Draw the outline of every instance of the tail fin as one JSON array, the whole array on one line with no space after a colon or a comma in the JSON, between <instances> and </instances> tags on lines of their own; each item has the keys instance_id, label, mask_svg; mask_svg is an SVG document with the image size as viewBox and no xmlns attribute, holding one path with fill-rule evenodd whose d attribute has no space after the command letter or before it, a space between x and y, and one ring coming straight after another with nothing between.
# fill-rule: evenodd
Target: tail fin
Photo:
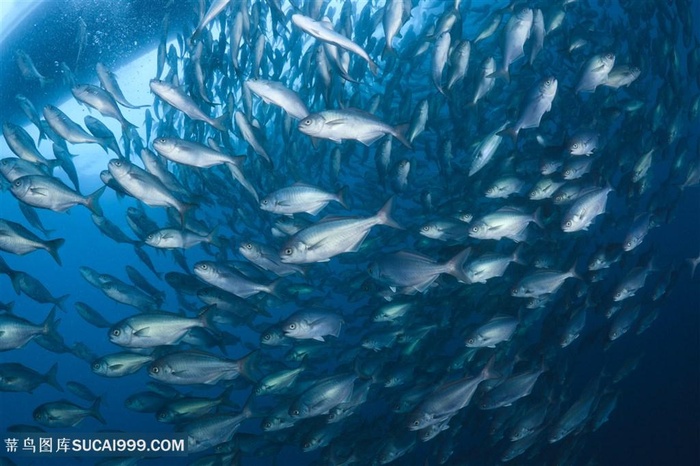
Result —
<instances>
[{"instance_id":1,"label":"tail fin","mask_svg":"<svg viewBox=\"0 0 700 466\"><path fill-rule=\"evenodd\" d=\"M485 366L482 370L480 377L483 380L487 380L501 377L501 375L494 371L495 356L494 354L489 360Z\"/></svg>"},{"instance_id":2,"label":"tail fin","mask_svg":"<svg viewBox=\"0 0 700 466\"><path fill-rule=\"evenodd\" d=\"M386 43L381 55L382 60L386 60L386 57L392 56L398 58L398 55L395 49L388 43Z\"/></svg>"},{"instance_id":3,"label":"tail fin","mask_svg":"<svg viewBox=\"0 0 700 466\"><path fill-rule=\"evenodd\" d=\"M199 314L198 319L204 328L209 331L216 336L221 336L221 332L215 327L213 319L217 306L215 303L204 308L204 310Z\"/></svg>"},{"instance_id":4,"label":"tail fin","mask_svg":"<svg viewBox=\"0 0 700 466\"><path fill-rule=\"evenodd\" d=\"M388 226L397 229L403 230L404 228L392 219L391 215L391 211L393 203L393 197L388 200L376 215L378 219L380 224Z\"/></svg>"},{"instance_id":5,"label":"tail fin","mask_svg":"<svg viewBox=\"0 0 700 466\"><path fill-rule=\"evenodd\" d=\"M532 216L532 221L539 227L543 229L544 229L544 227L542 223L541 214L541 207L538 207Z\"/></svg>"},{"instance_id":6,"label":"tail fin","mask_svg":"<svg viewBox=\"0 0 700 466\"><path fill-rule=\"evenodd\" d=\"M224 112L222 115L214 119L212 125L215 128L223 132L227 132L227 126L231 120L231 118L228 112Z\"/></svg>"},{"instance_id":7,"label":"tail fin","mask_svg":"<svg viewBox=\"0 0 700 466\"><path fill-rule=\"evenodd\" d=\"M348 204L347 206L345 198L348 190L348 186L343 186L336 194L337 198L337 202L341 204L344 208L348 209Z\"/></svg>"},{"instance_id":8,"label":"tail fin","mask_svg":"<svg viewBox=\"0 0 700 466\"><path fill-rule=\"evenodd\" d=\"M65 243L65 239L61 238L57 238L59 239L50 240L46 242L47 246L47 251L54 259L58 264L58 265L62 265L61 259L58 254L58 249Z\"/></svg>"},{"instance_id":9,"label":"tail fin","mask_svg":"<svg viewBox=\"0 0 700 466\"><path fill-rule=\"evenodd\" d=\"M393 128L393 132L391 134L397 139L406 147L411 150L413 150L411 143L406 139L405 135L408 130L410 126L409 124L401 124L403 125L398 125Z\"/></svg>"},{"instance_id":10,"label":"tail fin","mask_svg":"<svg viewBox=\"0 0 700 466\"><path fill-rule=\"evenodd\" d=\"M102 415L99 411L100 406L101 402L101 397L97 397L89 409L90 412L89 415L96 418L97 420L103 424L106 424L106 421Z\"/></svg>"},{"instance_id":11,"label":"tail fin","mask_svg":"<svg viewBox=\"0 0 700 466\"><path fill-rule=\"evenodd\" d=\"M217 225L207 236L207 242L215 246L221 250L224 246L223 242L225 238L218 235L219 226Z\"/></svg>"},{"instance_id":12,"label":"tail fin","mask_svg":"<svg viewBox=\"0 0 700 466\"><path fill-rule=\"evenodd\" d=\"M62 310L64 313L67 312L65 308L65 303L66 299L70 296L70 294L66 294L56 299L55 306Z\"/></svg>"},{"instance_id":13,"label":"tail fin","mask_svg":"<svg viewBox=\"0 0 700 466\"><path fill-rule=\"evenodd\" d=\"M378 76L378 68L376 63L370 58L368 60L368 64L371 72L375 77Z\"/></svg>"},{"instance_id":14,"label":"tail fin","mask_svg":"<svg viewBox=\"0 0 700 466\"><path fill-rule=\"evenodd\" d=\"M574 262L574 263L571 267L567 272L567 273L570 277L582 280L582 277L576 273L576 262Z\"/></svg>"},{"instance_id":15,"label":"tail fin","mask_svg":"<svg viewBox=\"0 0 700 466\"><path fill-rule=\"evenodd\" d=\"M519 130L514 127L508 127L498 132L497 135L501 136L505 136L506 135L510 137L514 144L518 145L517 144Z\"/></svg>"},{"instance_id":16,"label":"tail fin","mask_svg":"<svg viewBox=\"0 0 700 466\"><path fill-rule=\"evenodd\" d=\"M511 262L514 262L518 264L524 264L523 260L522 259L522 253L523 245L521 244L520 243L513 253L511 257Z\"/></svg>"},{"instance_id":17,"label":"tail fin","mask_svg":"<svg viewBox=\"0 0 700 466\"><path fill-rule=\"evenodd\" d=\"M259 356L259 350L256 349L247 355L237 361L239 373L245 377L252 382L257 383L258 379L257 375L258 369L257 365Z\"/></svg>"},{"instance_id":18,"label":"tail fin","mask_svg":"<svg viewBox=\"0 0 700 466\"><path fill-rule=\"evenodd\" d=\"M451 259L446 263L447 273L448 273L456 278L461 282L465 283L469 283L469 279L464 269L464 265L469 257L471 250L471 248L466 248L460 252Z\"/></svg>"},{"instance_id":19,"label":"tail fin","mask_svg":"<svg viewBox=\"0 0 700 466\"><path fill-rule=\"evenodd\" d=\"M103 212L101 207L98 203L99 199L106 189L106 184L93 193L87 196L85 206L91 211L97 215L103 216Z\"/></svg>"},{"instance_id":20,"label":"tail fin","mask_svg":"<svg viewBox=\"0 0 700 466\"><path fill-rule=\"evenodd\" d=\"M279 286L280 281L281 282L282 278L278 278L272 282L267 286L265 291L269 294L281 300L281 296L278 290Z\"/></svg>"},{"instance_id":21,"label":"tail fin","mask_svg":"<svg viewBox=\"0 0 700 466\"><path fill-rule=\"evenodd\" d=\"M505 79L507 83L510 83L510 76L508 68L504 68L498 69L497 70L490 74L485 77L489 78L498 78Z\"/></svg>"},{"instance_id":22,"label":"tail fin","mask_svg":"<svg viewBox=\"0 0 700 466\"><path fill-rule=\"evenodd\" d=\"M57 373L58 363L54 363L53 365L44 377L45 377L45 382L62 392L64 391L57 379Z\"/></svg>"},{"instance_id":23,"label":"tail fin","mask_svg":"<svg viewBox=\"0 0 700 466\"><path fill-rule=\"evenodd\" d=\"M42 325L43 329L42 328L42 333L46 335L51 333L55 331L57 326L60 322L60 319L56 320L55 315L56 311L54 306L50 312L47 317L44 321Z\"/></svg>"}]
</instances>

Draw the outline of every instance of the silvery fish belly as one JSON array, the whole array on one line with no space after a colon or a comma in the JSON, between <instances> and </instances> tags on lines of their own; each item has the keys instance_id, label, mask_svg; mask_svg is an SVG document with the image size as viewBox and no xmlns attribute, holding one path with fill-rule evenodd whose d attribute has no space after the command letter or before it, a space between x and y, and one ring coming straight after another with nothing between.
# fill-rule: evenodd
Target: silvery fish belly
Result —
<instances>
[{"instance_id":1,"label":"silvery fish belly","mask_svg":"<svg viewBox=\"0 0 700 466\"><path fill-rule=\"evenodd\" d=\"M2 60L0 188L0 432L7 432L0 464L51 464L45 452L30 453L29 432L47 439L143 434L166 440L177 433L189 449L187 458L168 451L113 451L115 457L88 459L86 452L51 453L64 465L394 464L653 465L700 464L697 435L697 407L700 244L700 14L696 0L475 0L122 0L118 2L3 2L0 8L0 56ZM658 432L673 432L673 442L659 441Z\"/></svg>"}]
</instances>

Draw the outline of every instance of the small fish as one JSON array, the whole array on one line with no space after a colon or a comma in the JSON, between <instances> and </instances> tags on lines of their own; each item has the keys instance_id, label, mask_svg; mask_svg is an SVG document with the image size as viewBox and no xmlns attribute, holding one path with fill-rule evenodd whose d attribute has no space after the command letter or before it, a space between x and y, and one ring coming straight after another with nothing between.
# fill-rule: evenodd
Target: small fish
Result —
<instances>
[{"instance_id":1,"label":"small fish","mask_svg":"<svg viewBox=\"0 0 700 466\"><path fill-rule=\"evenodd\" d=\"M282 330L285 336L297 339L311 339L323 342L325 336L331 335L337 338L339 337L343 321L342 317L337 314L330 312L315 310L306 310L296 312L282 322Z\"/></svg>"},{"instance_id":2,"label":"small fish","mask_svg":"<svg viewBox=\"0 0 700 466\"><path fill-rule=\"evenodd\" d=\"M93 417L103 424L107 423L99 410L101 402L101 398L97 398L91 406L87 408L83 408L67 400L62 400L42 404L35 409L32 414L33 419L40 424L49 427L74 427L88 417Z\"/></svg>"},{"instance_id":3,"label":"small fish","mask_svg":"<svg viewBox=\"0 0 700 466\"><path fill-rule=\"evenodd\" d=\"M482 347L495 348L498 343L510 340L519 323L518 319L508 316L495 316L487 322L479 327L466 338L466 347L480 348Z\"/></svg>"}]
</instances>

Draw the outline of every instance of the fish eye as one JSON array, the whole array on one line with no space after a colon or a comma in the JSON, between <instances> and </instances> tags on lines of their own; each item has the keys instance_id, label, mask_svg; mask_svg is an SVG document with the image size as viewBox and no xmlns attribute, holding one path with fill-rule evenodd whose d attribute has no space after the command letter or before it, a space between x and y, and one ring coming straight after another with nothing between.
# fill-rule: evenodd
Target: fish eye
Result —
<instances>
[{"instance_id":1,"label":"fish eye","mask_svg":"<svg viewBox=\"0 0 700 466\"><path fill-rule=\"evenodd\" d=\"M415 420L412 424L414 425L412 426L418 427L420 424L421 423L417 420Z\"/></svg>"},{"instance_id":2,"label":"fish eye","mask_svg":"<svg viewBox=\"0 0 700 466\"><path fill-rule=\"evenodd\" d=\"M550 85L552 84L552 80L551 79L547 79L545 83L545 85L549 86Z\"/></svg>"},{"instance_id":3,"label":"fish eye","mask_svg":"<svg viewBox=\"0 0 700 466\"><path fill-rule=\"evenodd\" d=\"M112 332L112 335L116 337L120 335L121 333L122 332L118 329L114 329Z\"/></svg>"},{"instance_id":4,"label":"fish eye","mask_svg":"<svg viewBox=\"0 0 700 466\"><path fill-rule=\"evenodd\" d=\"M579 145L579 143L574 143L572 147L574 149L578 149Z\"/></svg>"},{"instance_id":5,"label":"fish eye","mask_svg":"<svg viewBox=\"0 0 700 466\"><path fill-rule=\"evenodd\" d=\"M166 413L158 413L157 418L163 420L161 419L166 419L167 416Z\"/></svg>"},{"instance_id":6,"label":"fish eye","mask_svg":"<svg viewBox=\"0 0 700 466\"><path fill-rule=\"evenodd\" d=\"M284 254L289 255L291 255L293 251L292 250L291 248L287 248L286 250L285 248Z\"/></svg>"},{"instance_id":7,"label":"fish eye","mask_svg":"<svg viewBox=\"0 0 700 466\"><path fill-rule=\"evenodd\" d=\"M421 231L427 231L431 228L427 225L426 225L422 227L421 226Z\"/></svg>"},{"instance_id":8,"label":"fish eye","mask_svg":"<svg viewBox=\"0 0 700 466\"><path fill-rule=\"evenodd\" d=\"M492 187L488 188L486 192L487 194L491 194L494 190L494 189L495 188Z\"/></svg>"},{"instance_id":9,"label":"fish eye","mask_svg":"<svg viewBox=\"0 0 700 466\"><path fill-rule=\"evenodd\" d=\"M152 368L151 366L150 372L154 374L158 374L160 370L158 366L153 366Z\"/></svg>"},{"instance_id":10,"label":"fish eye","mask_svg":"<svg viewBox=\"0 0 700 466\"><path fill-rule=\"evenodd\" d=\"M207 270L208 268L209 267L205 264L200 264L199 266L200 270Z\"/></svg>"},{"instance_id":11,"label":"fish eye","mask_svg":"<svg viewBox=\"0 0 700 466\"><path fill-rule=\"evenodd\" d=\"M477 230L479 230L477 226L475 226L472 228L472 232L476 232L475 233L479 231Z\"/></svg>"},{"instance_id":12,"label":"fish eye","mask_svg":"<svg viewBox=\"0 0 700 466\"><path fill-rule=\"evenodd\" d=\"M626 243L625 246L628 247L628 248L632 246L632 242L630 241Z\"/></svg>"},{"instance_id":13,"label":"fish eye","mask_svg":"<svg viewBox=\"0 0 700 466\"><path fill-rule=\"evenodd\" d=\"M263 340L265 341L269 341L271 339L271 335L270 334L267 334L263 335Z\"/></svg>"},{"instance_id":14,"label":"fish eye","mask_svg":"<svg viewBox=\"0 0 700 466\"><path fill-rule=\"evenodd\" d=\"M471 338L467 340L468 345L469 344L473 344L475 342L474 338Z\"/></svg>"},{"instance_id":15,"label":"fish eye","mask_svg":"<svg viewBox=\"0 0 700 466\"><path fill-rule=\"evenodd\" d=\"M616 294L615 292L615 297L618 298L623 294L621 292L617 292Z\"/></svg>"},{"instance_id":16,"label":"fish eye","mask_svg":"<svg viewBox=\"0 0 700 466\"><path fill-rule=\"evenodd\" d=\"M157 142L161 143L165 143L166 142L165 138L158 138Z\"/></svg>"},{"instance_id":17,"label":"fish eye","mask_svg":"<svg viewBox=\"0 0 700 466\"><path fill-rule=\"evenodd\" d=\"M570 176L572 174L572 170L566 170L564 173L565 176Z\"/></svg>"},{"instance_id":18,"label":"fish eye","mask_svg":"<svg viewBox=\"0 0 700 466\"><path fill-rule=\"evenodd\" d=\"M246 243L244 246L245 248L250 250L253 247L251 243Z\"/></svg>"},{"instance_id":19,"label":"fish eye","mask_svg":"<svg viewBox=\"0 0 700 466\"><path fill-rule=\"evenodd\" d=\"M303 125L307 126L311 125L312 121L310 118L305 119L302 123Z\"/></svg>"},{"instance_id":20,"label":"fish eye","mask_svg":"<svg viewBox=\"0 0 700 466\"><path fill-rule=\"evenodd\" d=\"M93 370L98 370L100 368L100 364L96 362L92 365Z\"/></svg>"},{"instance_id":21,"label":"fish eye","mask_svg":"<svg viewBox=\"0 0 700 466\"><path fill-rule=\"evenodd\" d=\"M310 442L306 442L303 447L305 448L309 448L311 447L311 443Z\"/></svg>"},{"instance_id":22,"label":"fish eye","mask_svg":"<svg viewBox=\"0 0 700 466\"><path fill-rule=\"evenodd\" d=\"M288 325L288 329L292 330L296 329L297 326L296 323L292 323Z\"/></svg>"},{"instance_id":23,"label":"fish eye","mask_svg":"<svg viewBox=\"0 0 700 466\"><path fill-rule=\"evenodd\" d=\"M373 275L373 269L370 265L370 267L368 267L368 273L371 275Z\"/></svg>"},{"instance_id":24,"label":"fish eye","mask_svg":"<svg viewBox=\"0 0 700 466\"><path fill-rule=\"evenodd\" d=\"M610 60L614 59L614 55L612 53L608 53L606 56L607 59Z\"/></svg>"},{"instance_id":25,"label":"fish eye","mask_svg":"<svg viewBox=\"0 0 700 466\"><path fill-rule=\"evenodd\" d=\"M264 199L261 202L262 205L266 205L268 204L268 200Z\"/></svg>"},{"instance_id":26,"label":"fish eye","mask_svg":"<svg viewBox=\"0 0 700 466\"><path fill-rule=\"evenodd\" d=\"M120 161L115 161L114 164L115 166L120 167L122 166L122 162Z\"/></svg>"},{"instance_id":27,"label":"fish eye","mask_svg":"<svg viewBox=\"0 0 700 466\"><path fill-rule=\"evenodd\" d=\"M571 220L567 221L565 225L567 226L565 227L570 227L572 226L572 222L570 221Z\"/></svg>"},{"instance_id":28,"label":"fish eye","mask_svg":"<svg viewBox=\"0 0 700 466\"><path fill-rule=\"evenodd\" d=\"M294 409L296 410L293 410L291 414L294 416L296 416L300 415L300 411L298 409Z\"/></svg>"}]
</instances>

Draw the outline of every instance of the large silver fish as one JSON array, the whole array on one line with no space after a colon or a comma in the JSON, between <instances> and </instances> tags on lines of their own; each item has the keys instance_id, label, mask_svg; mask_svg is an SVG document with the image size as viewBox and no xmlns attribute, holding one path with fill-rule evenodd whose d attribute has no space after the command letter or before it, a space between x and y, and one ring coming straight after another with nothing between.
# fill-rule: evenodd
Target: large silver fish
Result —
<instances>
[{"instance_id":1,"label":"large silver fish","mask_svg":"<svg viewBox=\"0 0 700 466\"><path fill-rule=\"evenodd\" d=\"M391 210L393 199L389 199L382 208L374 216L365 218L338 218L322 221L303 229L290 238L280 250L280 257L284 263L309 263L326 261L339 254L357 251L372 228L377 225L386 225L398 229L402 228L391 217Z\"/></svg>"}]
</instances>

